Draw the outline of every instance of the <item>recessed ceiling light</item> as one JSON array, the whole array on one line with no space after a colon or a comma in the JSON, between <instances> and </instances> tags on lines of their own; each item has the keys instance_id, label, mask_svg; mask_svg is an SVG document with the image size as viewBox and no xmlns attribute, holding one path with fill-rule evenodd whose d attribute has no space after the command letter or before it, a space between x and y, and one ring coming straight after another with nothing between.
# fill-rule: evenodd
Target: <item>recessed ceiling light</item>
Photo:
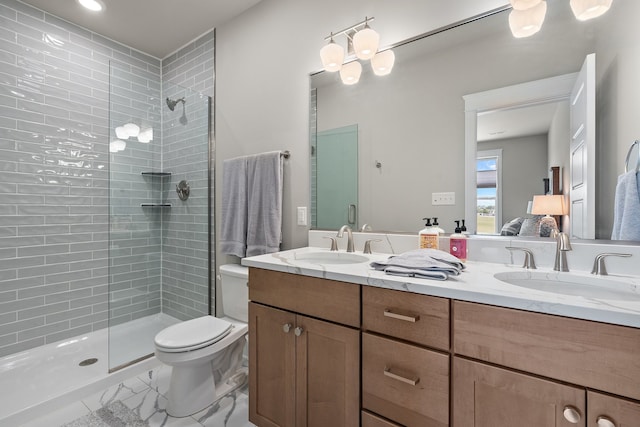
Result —
<instances>
[{"instance_id":1,"label":"recessed ceiling light","mask_svg":"<svg viewBox=\"0 0 640 427\"><path fill-rule=\"evenodd\" d=\"M98 0L78 0L79 3L84 7L92 11L101 11L104 9L104 5L102 1Z\"/></svg>"}]
</instances>

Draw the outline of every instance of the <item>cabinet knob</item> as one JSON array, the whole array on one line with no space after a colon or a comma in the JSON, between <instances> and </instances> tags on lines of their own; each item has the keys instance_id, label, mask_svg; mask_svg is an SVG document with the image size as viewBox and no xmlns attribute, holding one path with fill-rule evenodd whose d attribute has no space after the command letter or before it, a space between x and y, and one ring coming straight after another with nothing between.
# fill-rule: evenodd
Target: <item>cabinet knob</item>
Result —
<instances>
[{"instance_id":1,"label":"cabinet knob","mask_svg":"<svg viewBox=\"0 0 640 427\"><path fill-rule=\"evenodd\" d=\"M296 327L294 330L294 334L298 337L302 334L304 330L303 329L302 327Z\"/></svg>"},{"instance_id":2,"label":"cabinet knob","mask_svg":"<svg viewBox=\"0 0 640 427\"><path fill-rule=\"evenodd\" d=\"M604 416L598 416L596 420L597 426L600 427L616 427L615 423L608 417Z\"/></svg>"},{"instance_id":3,"label":"cabinet knob","mask_svg":"<svg viewBox=\"0 0 640 427\"><path fill-rule=\"evenodd\" d=\"M581 415L578 409L574 407L570 406L565 406L564 411L563 409L563 414L566 420L571 423L575 424L579 423L581 419Z\"/></svg>"},{"instance_id":4,"label":"cabinet knob","mask_svg":"<svg viewBox=\"0 0 640 427\"><path fill-rule=\"evenodd\" d=\"M290 330L292 326L292 324L288 323L286 324L284 324L282 328L285 333L289 333Z\"/></svg>"}]
</instances>

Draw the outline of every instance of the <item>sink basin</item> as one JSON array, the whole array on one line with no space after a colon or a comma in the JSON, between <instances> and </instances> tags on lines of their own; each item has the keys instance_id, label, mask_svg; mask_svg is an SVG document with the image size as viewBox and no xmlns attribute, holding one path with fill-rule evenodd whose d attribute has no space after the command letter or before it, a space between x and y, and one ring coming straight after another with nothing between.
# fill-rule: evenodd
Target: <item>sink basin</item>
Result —
<instances>
[{"instance_id":1,"label":"sink basin","mask_svg":"<svg viewBox=\"0 0 640 427\"><path fill-rule=\"evenodd\" d=\"M596 276L581 276L568 273L550 273L526 271L520 272L503 272L494 274L495 278L509 284L525 288L558 294L609 300L640 300L640 290L635 285Z\"/></svg>"},{"instance_id":2,"label":"sink basin","mask_svg":"<svg viewBox=\"0 0 640 427\"><path fill-rule=\"evenodd\" d=\"M365 256L349 252L303 252L299 253L296 253L293 260L301 261L318 264L353 264L369 262L369 258Z\"/></svg>"}]
</instances>

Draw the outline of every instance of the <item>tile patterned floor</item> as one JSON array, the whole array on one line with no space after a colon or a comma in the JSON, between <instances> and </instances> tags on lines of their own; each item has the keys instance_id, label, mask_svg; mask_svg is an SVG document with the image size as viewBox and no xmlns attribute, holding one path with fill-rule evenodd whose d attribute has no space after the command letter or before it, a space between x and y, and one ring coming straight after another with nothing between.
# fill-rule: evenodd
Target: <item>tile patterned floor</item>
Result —
<instances>
[{"instance_id":1,"label":"tile patterned floor","mask_svg":"<svg viewBox=\"0 0 640 427\"><path fill-rule=\"evenodd\" d=\"M248 388L246 384L225 396L211 406L189 417L181 418L175 418L168 415L165 410L167 402L165 395L168 389L171 367L162 365L142 375L128 379L117 385L37 419L23 425L25 427L57 427L75 420L118 400L131 409L152 427L255 427L248 420Z\"/></svg>"}]
</instances>

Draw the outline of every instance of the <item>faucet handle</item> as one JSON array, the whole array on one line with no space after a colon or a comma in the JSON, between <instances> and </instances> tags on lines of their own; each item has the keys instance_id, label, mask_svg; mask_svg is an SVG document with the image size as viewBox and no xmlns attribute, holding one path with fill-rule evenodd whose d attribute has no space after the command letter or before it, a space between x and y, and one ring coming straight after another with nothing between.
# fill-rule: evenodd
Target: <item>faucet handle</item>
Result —
<instances>
[{"instance_id":1,"label":"faucet handle","mask_svg":"<svg viewBox=\"0 0 640 427\"><path fill-rule=\"evenodd\" d=\"M331 240L331 244L330 251L338 251L337 240L337 238L335 237L329 237L325 236L324 239L329 239Z\"/></svg>"},{"instance_id":2,"label":"faucet handle","mask_svg":"<svg viewBox=\"0 0 640 427\"><path fill-rule=\"evenodd\" d=\"M380 239L371 239L365 241L363 252L365 254L370 254L372 253L371 248L371 243L383 241Z\"/></svg>"},{"instance_id":3,"label":"faucet handle","mask_svg":"<svg viewBox=\"0 0 640 427\"><path fill-rule=\"evenodd\" d=\"M597 255L594 260L594 263L590 274L601 275L609 275L606 269L605 260L606 257L614 256L619 257L631 257L633 254L623 253L603 253Z\"/></svg>"},{"instance_id":4,"label":"faucet handle","mask_svg":"<svg viewBox=\"0 0 640 427\"><path fill-rule=\"evenodd\" d=\"M509 246L511 247L504 247L507 249L511 251L517 250L522 251L525 253L524 262L522 268L529 269L537 269L534 258L534 254L533 253L530 249L523 247L513 247Z\"/></svg>"}]
</instances>

